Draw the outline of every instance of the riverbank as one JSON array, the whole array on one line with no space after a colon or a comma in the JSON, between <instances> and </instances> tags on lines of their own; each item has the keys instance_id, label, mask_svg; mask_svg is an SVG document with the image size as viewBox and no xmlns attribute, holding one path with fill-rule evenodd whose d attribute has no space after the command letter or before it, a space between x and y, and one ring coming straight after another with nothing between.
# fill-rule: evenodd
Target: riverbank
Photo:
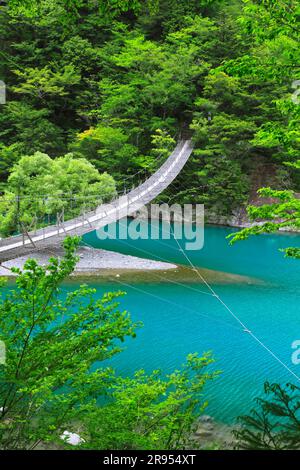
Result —
<instances>
[{"instance_id":1,"label":"riverbank","mask_svg":"<svg viewBox=\"0 0 300 470\"><path fill-rule=\"evenodd\" d=\"M243 212L241 216L239 212L238 214L226 216L218 215L210 215L207 219L206 223L210 225L220 226L232 228L236 229L253 228L251 227L262 225L267 222L267 220L263 221L255 222L250 221L250 220ZM278 229L278 233L296 233L296 234L300 233L300 230L295 227L281 227Z\"/></svg>"},{"instance_id":2,"label":"riverbank","mask_svg":"<svg viewBox=\"0 0 300 470\"><path fill-rule=\"evenodd\" d=\"M239 442L234 436L233 431L238 429L237 425L228 426L230 425L215 421L210 415L201 415L194 423L192 426L191 432L187 439L188 443L183 444L183 450L236 450ZM82 423L72 423L70 427L71 431L65 430L63 434L60 437L61 440L65 440L71 445L80 449L80 444L82 441L83 426ZM65 448L63 444L58 442L50 442L50 443L41 441L36 447L35 450L64 450ZM83 441L88 444L89 440L85 433L85 438Z\"/></svg>"},{"instance_id":3,"label":"riverbank","mask_svg":"<svg viewBox=\"0 0 300 470\"><path fill-rule=\"evenodd\" d=\"M150 371L160 369L167 373L180 368L187 355L194 352L212 351L216 361L214 368L221 371L220 377L207 386L207 396L209 403L206 412L215 418L217 432L228 431L220 423L234 424L237 416L248 414L253 407L255 397L261 397L265 380L285 382L290 380L289 374L267 354L241 329L228 312L211 296L202 294L206 289L195 272L179 266L183 257L171 240L161 244L157 241L147 242L132 241L126 244L117 241L101 242L106 249L125 250L132 255L143 256L142 249L179 265L176 269L161 271L102 270L103 274L83 279L83 283L95 288L95 299L101 299L104 293L118 290L127 291L126 297L120 299L122 307L131 313L134 321L141 321L144 326L127 348L113 359L113 367L124 376L133 376L138 369ZM299 317L299 267L296 260L286 259L279 250L287 246L299 246L299 236L279 234L252 238L244 242L229 246L226 237L231 229L209 225L206 229L204 249L200 251L190 251L189 255L194 265L209 267L205 272L213 279L221 280L222 284L215 286L215 290L242 322L281 357L287 357ZM196 430L200 442L206 432L207 446L213 446L216 438L212 423ZM73 292L81 283L79 276L68 279L63 286L64 292ZM238 277L228 277L228 272L243 274L245 282L233 283ZM96 238L85 238L86 243L93 244ZM194 285L184 282L193 278ZM172 284L168 279L175 281L184 285ZM254 285L254 278L261 280ZM110 276L109 283L105 276Z\"/></svg>"},{"instance_id":4,"label":"riverbank","mask_svg":"<svg viewBox=\"0 0 300 470\"><path fill-rule=\"evenodd\" d=\"M253 221L249 219L245 206L233 211L231 215L223 215L208 211L208 213L204 212L204 221L200 220L193 222L196 226L209 225L232 228L235 229L253 228L251 227L262 225L269 220ZM164 220L165 222L174 221L174 214L171 213L169 219L169 214L162 213L159 215L151 213L149 204L147 207L148 212L141 213L137 212L128 217L131 219L139 218L141 220L148 220L150 224L151 221ZM300 233L300 229L290 226L286 227L282 227L278 229L278 233ZM192 220L197 220L194 210ZM181 215L179 215L177 220L181 223Z\"/></svg>"},{"instance_id":5,"label":"riverbank","mask_svg":"<svg viewBox=\"0 0 300 470\"><path fill-rule=\"evenodd\" d=\"M238 444L238 441L233 434L233 431L238 429L237 425L230 426L220 422L215 421L214 418L208 415L201 415L193 425L193 431L191 437L192 442L196 445L192 447L202 450L235 450Z\"/></svg>"},{"instance_id":6,"label":"riverbank","mask_svg":"<svg viewBox=\"0 0 300 470\"><path fill-rule=\"evenodd\" d=\"M132 283L138 282L149 283L177 283L202 284L201 280L191 268L176 264L152 260L101 249L88 247L79 247L78 252L79 260L73 273L68 282L77 282L81 280L87 280L98 283L109 281L124 281ZM50 250L47 249L36 252L5 262L2 267L0 265L0 276L12 278L16 275L9 270L13 267L23 269L26 260L30 258L36 259L39 264L43 266L47 264L50 257L55 257L62 258L64 252L62 248L58 246ZM251 277L203 268L197 268L207 282L218 284L261 284L260 280Z\"/></svg>"},{"instance_id":7,"label":"riverbank","mask_svg":"<svg viewBox=\"0 0 300 470\"><path fill-rule=\"evenodd\" d=\"M77 252L79 259L75 270L72 276L95 276L104 272L113 271L125 271L129 270L134 271L160 271L173 270L177 268L175 264L151 260L139 258L134 256L126 255L101 249L95 249L88 247L80 247ZM23 269L25 263L28 258L35 258L40 265L46 265L50 257L55 257L62 258L64 252L61 247L56 247L50 250L46 249L5 262L2 268L0 265L0 276L15 276L10 270L13 267Z\"/></svg>"}]
</instances>

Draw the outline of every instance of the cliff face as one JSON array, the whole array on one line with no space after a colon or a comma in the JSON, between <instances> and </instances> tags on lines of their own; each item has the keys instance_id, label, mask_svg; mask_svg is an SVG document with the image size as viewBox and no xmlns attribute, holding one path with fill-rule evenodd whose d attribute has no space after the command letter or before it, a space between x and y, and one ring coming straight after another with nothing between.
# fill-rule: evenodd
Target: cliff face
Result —
<instances>
[{"instance_id":1,"label":"cliff face","mask_svg":"<svg viewBox=\"0 0 300 470\"><path fill-rule=\"evenodd\" d=\"M245 205L233 210L231 215L222 215L211 212L205 214L206 218L206 222L219 225L226 225L241 228L250 227L256 224L249 219L247 212L247 205L260 206L277 202L275 198L259 197L258 190L263 187L269 187L284 190L291 189L291 182L289 178L288 172L281 174L282 167L265 159L257 158L252 161L252 167L250 170L250 189L248 201ZM290 229L286 229L286 231L298 231L292 228ZM296 197L300 197L300 193L296 193ZM259 224L265 222L260 220Z\"/></svg>"}]
</instances>

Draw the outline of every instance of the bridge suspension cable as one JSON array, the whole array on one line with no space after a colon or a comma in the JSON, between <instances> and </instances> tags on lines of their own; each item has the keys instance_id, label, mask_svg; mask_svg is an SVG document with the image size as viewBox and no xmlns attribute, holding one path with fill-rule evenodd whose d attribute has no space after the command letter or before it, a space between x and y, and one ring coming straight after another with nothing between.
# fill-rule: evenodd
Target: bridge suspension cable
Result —
<instances>
[{"instance_id":1,"label":"bridge suspension cable","mask_svg":"<svg viewBox=\"0 0 300 470\"><path fill-rule=\"evenodd\" d=\"M195 289L199 294L208 294L217 299L218 301L226 310L239 325L240 326L239 331L249 334L252 339L262 347L269 355L295 378L300 383L300 377L283 361L261 340L254 334L238 316L232 310L227 304L216 292L197 267L195 266L186 252L181 246L178 240L175 236L175 234L171 224L170 223L170 228L172 236L172 239L174 239L178 247L177 251L181 252L191 268L197 275L204 284L209 290L209 292L205 292ZM153 253L143 249L139 248L137 249L145 253L153 259ZM159 259L166 262L171 262L165 259L160 256L154 255ZM122 239L121 242L127 244L125 245L131 246L129 243ZM95 248L89 245L84 242L83 243L91 248ZM147 291L143 291L146 295L150 295ZM166 280L171 282L173 281L165 277ZM174 281L174 284L182 284ZM160 243L160 239L155 241ZM118 223L122 223L121 219ZM119 279L117 282L121 282ZM174 250L176 248L172 247ZM162 300L164 298L159 298ZM155 294L151 294L152 296Z\"/></svg>"},{"instance_id":2,"label":"bridge suspension cable","mask_svg":"<svg viewBox=\"0 0 300 470\"><path fill-rule=\"evenodd\" d=\"M0 241L0 262L20 256L21 254L28 253L28 249L44 248L49 245L53 244L53 240L60 241L62 236L71 235L82 235L128 215L151 201L167 187L171 183L181 170L189 158L193 150L193 146L191 140L182 140L178 144L170 156L156 172L141 185L127 193L125 199L121 197L111 202L109 210L105 205L101 205L92 211L85 207L83 213L70 220L64 221L64 213L57 219L57 223L31 232L27 228L22 235L8 238Z\"/></svg>"},{"instance_id":3,"label":"bridge suspension cable","mask_svg":"<svg viewBox=\"0 0 300 470\"><path fill-rule=\"evenodd\" d=\"M185 310L203 317L207 317L213 321L224 324L229 327L248 334L258 344L278 363L294 377L300 383L300 377L283 361L261 340L260 340L232 310L227 304L216 292L200 271L194 264L186 252L181 246L170 224L170 226L172 237L175 241L178 247L177 251L181 252L192 269L208 289L209 292L202 291L191 287L179 282L169 279L165 276L164 278L155 274L155 276L169 282L192 290L199 294L205 294L210 296L216 298L219 302L239 325L239 328L234 326L214 317L210 314L205 314L201 312L198 312L186 306L180 306ZM164 302L165 302L177 308L178 306L176 303L155 294L150 293L145 290L127 283L118 279L116 282L121 285L128 287ZM153 253L139 248L139 250L145 253L153 259ZM95 249L94 247L84 241L83 242L84 245L90 248ZM155 257L166 262L170 261L157 255ZM1 263L0 264L3 268L11 271L12 270ZM131 246L127 241L121 240L121 242ZM55 251L52 255L56 256ZM122 223L121 219L118 223Z\"/></svg>"},{"instance_id":4,"label":"bridge suspension cable","mask_svg":"<svg viewBox=\"0 0 300 470\"><path fill-rule=\"evenodd\" d=\"M170 224L171 230L173 234L173 237L177 244L180 250L193 270L207 287L213 295L243 329L243 331L251 336L262 348L266 350L269 355L270 355L284 368L300 383L300 377L285 363L266 345L265 345L263 341L258 338L232 310L220 296L216 292L208 282L196 266L195 266L186 252L180 245Z\"/></svg>"}]
</instances>

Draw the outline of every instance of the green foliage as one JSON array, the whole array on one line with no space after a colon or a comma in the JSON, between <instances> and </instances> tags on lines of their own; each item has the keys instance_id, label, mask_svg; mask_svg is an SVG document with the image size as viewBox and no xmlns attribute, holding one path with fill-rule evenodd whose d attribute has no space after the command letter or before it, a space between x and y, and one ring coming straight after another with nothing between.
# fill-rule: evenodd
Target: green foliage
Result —
<instances>
[{"instance_id":1,"label":"green foliage","mask_svg":"<svg viewBox=\"0 0 300 470\"><path fill-rule=\"evenodd\" d=\"M118 378L112 388L112 401L108 406L96 408L87 417L84 421L89 441L81 447L91 449L181 449L185 446L192 445L191 438L191 429L196 416L204 410L207 404L202 397L202 391L205 383L217 375L204 371L213 362L209 353L200 358L197 354L190 354L182 368L165 377L158 370L147 376L143 370L137 372L133 378Z\"/></svg>"},{"instance_id":2,"label":"green foliage","mask_svg":"<svg viewBox=\"0 0 300 470\"><path fill-rule=\"evenodd\" d=\"M100 13L108 17L114 16L129 10L138 11L141 7L141 2L138 0L100 0L97 2ZM41 2L36 0L32 1L25 0L9 0L8 3L10 10L18 14L24 14L29 16L33 16L40 13L44 6L53 7L53 2L45 0ZM85 2L82 0L59 0L57 3L64 9L66 9L68 14L65 18L70 20L75 16L79 15L79 9L85 6ZM156 2L155 0L148 0L148 4L151 8L155 8Z\"/></svg>"},{"instance_id":3,"label":"green foliage","mask_svg":"<svg viewBox=\"0 0 300 470\"><path fill-rule=\"evenodd\" d=\"M128 142L128 137L121 128L111 126L107 127L98 125L96 128L90 128L77 136L77 141L73 144L72 149L82 155L94 164L100 171L111 171L114 175L118 175L120 178L131 169L130 168L135 166L135 158L139 150L133 145Z\"/></svg>"},{"instance_id":4,"label":"green foliage","mask_svg":"<svg viewBox=\"0 0 300 470\"><path fill-rule=\"evenodd\" d=\"M127 336L134 336L137 324L133 324L127 312L119 312L117 298L121 293L107 294L100 300L94 300L95 290L84 286L69 294L63 299L58 297L60 284L64 278L72 273L77 260L74 252L80 240L67 238L65 242L66 256L60 261L52 257L46 267L39 266L34 260L27 260L22 273L18 268L13 271L18 275L15 287L0 300L0 338L6 343L7 361L5 365L0 366L0 395L2 405L0 419L0 448L5 449L27 449L35 447L40 441L47 442L60 432L68 423L77 417L79 410L89 403L94 403L94 397L104 392L111 373L109 368L90 370L95 361L107 360L121 350L119 340L123 340Z\"/></svg>"},{"instance_id":5,"label":"green foliage","mask_svg":"<svg viewBox=\"0 0 300 470\"><path fill-rule=\"evenodd\" d=\"M0 108L0 190L5 190L10 169L24 155L32 155L38 151L56 157L71 152L90 161L101 172L108 171L115 179L119 189L125 179L130 187L138 182L134 175L144 169L149 173L156 169L157 153L165 155L172 149L168 141L155 142L152 136L160 129L173 138L191 126L196 146L195 154L174 184L161 198L182 202L204 202L208 209L224 215L230 215L244 206L255 183L255 162L268 160L276 166L276 173L285 170L291 187L297 191L300 180L286 163L294 163L299 154L299 107L291 98L300 60L297 24L299 13L297 2L260 2L253 0L228 2L213 0L196 1L170 0L84 2L80 0L48 0L25 2L11 0L0 16L1 44L0 76L8 84L8 103Z\"/></svg>"},{"instance_id":6,"label":"green foliage","mask_svg":"<svg viewBox=\"0 0 300 470\"><path fill-rule=\"evenodd\" d=\"M275 101L275 105L281 119L280 121L271 121L261 126L252 142L257 146L264 147L272 149L273 157L276 157L282 161L294 163L295 159L299 157L300 143L300 108L297 104L292 102L290 94L289 93L288 97Z\"/></svg>"},{"instance_id":7,"label":"green foliage","mask_svg":"<svg viewBox=\"0 0 300 470\"><path fill-rule=\"evenodd\" d=\"M175 139L170 136L166 131L161 129L157 129L155 134L152 135L153 153L158 156L162 155L166 157L167 157L174 147L176 143Z\"/></svg>"},{"instance_id":8,"label":"green foliage","mask_svg":"<svg viewBox=\"0 0 300 470\"><path fill-rule=\"evenodd\" d=\"M262 220L263 222L259 225L255 225L249 228L246 228L236 233L229 235L232 244L240 240L244 240L253 235L258 235L264 233L273 233L282 228L300 229L300 200L292 191L284 190L286 191L273 190L270 188L261 188L258 192L261 197L271 198L274 202L258 206L248 206L248 214L252 220ZM286 256L298 258L300 257L300 248L290 247L283 250Z\"/></svg>"},{"instance_id":9,"label":"green foliage","mask_svg":"<svg viewBox=\"0 0 300 470\"><path fill-rule=\"evenodd\" d=\"M264 390L267 398L262 399L257 399L257 408L252 410L251 414L247 416L240 416L239 421L241 428L233 432L239 441L239 448L250 450L299 450L300 426L300 416L299 387L289 384L285 387L275 384L266 383Z\"/></svg>"},{"instance_id":10,"label":"green foliage","mask_svg":"<svg viewBox=\"0 0 300 470\"><path fill-rule=\"evenodd\" d=\"M51 221L51 217L55 217L57 213L63 213L66 218L70 218L79 214L82 209L86 211L94 208L101 203L110 201L116 193L116 188L114 179L106 173L100 174L91 163L82 158L75 159L71 153L53 160L47 155L37 151L33 156L23 156L13 168L8 180L7 188L4 194L0 199L0 225L2 234L7 235L13 232L16 223L30 227L32 223L41 225Z\"/></svg>"},{"instance_id":11,"label":"green foliage","mask_svg":"<svg viewBox=\"0 0 300 470\"><path fill-rule=\"evenodd\" d=\"M22 94L28 94L43 100L52 95L57 96L64 96L68 94L68 88L73 86L79 83L81 78L72 65L65 65L63 71L53 71L47 66L41 69L35 68L28 68L24 70L16 70L15 73L19 80L19 85L11 88L14 92Z\"/></svg>"},{"instance_id":12,"label":"green foliage","mask_svg":"<svg viewBox=\"0 0 300 470\"><path fill-rule=\"evenodd\" d=\"M0 174L1 174L6 178L8 177L11 166L16 163L19 158L20 151L19 146L17 143L6 146L2 143L0 145ZM3 184L3 187L5 187L5 184ZM1 191L1 186L0 189Z\"/></svg>"},{"instance_id":13,"label":"green foliage","mask_svg":"<svg viewBox=\"0 0 300 470\"><path fill-rule=\"evenodd\" d=\"M50 112L46 109L36 109L30 105L24 102L10 101L4 108L0 117L1 128L0 135L4 145L8 147L13 145L17 152L18 157L25 154L30 154L33 149L48 152L57 155L60 148L64 146L62 130L48 119ZM11 162L11 166L14 162L15 156ZM2 179L5 174L1 173ZM4 173L7 174L7 169Z\"/></svg>"},{"instance_id":14,"label":"green foliage","mask_svg":"<svg viewBox=\"0 0 300 470\"><path fill-rule=\"evenodd\" d=\"M286 2L279 2L275 0L251 0L253 1L245 0L246 6L244 10L247 16L242 20L257 36L264 38L268 35L272 37L275 31L278 33L285 31L298 36L299 32L299 28L298 28L300 12L299 11L299 5L297 0L293 0ZM266 27L267 26L271 26L271 30Z\"/></svg>"},{"instance_id":15,"label":"green foliage","mask_svg":"<svg viewBox=\"0 0 300 470\"><path fill-rule=\"evenodd\" d=\"M243 206L247 199L249 188L249 181L247 174L249 158L253 155L253 148L250 142L256 130L256 125L252 118L244 116L243 107L247 101L248 106L254 105L254 99L244 88L238 79L229 76L223 72L218 72L207 76L204 82L203 96L197 98L195 102L196 109L191 127L196 148L187 172L187 177L191 182L190 191L185 193L186 201L191 197L196 197L197 201L205 204L206 209L218 214L230 214L237 208Z\"/></svg>"},{"instance_id":16,"label":"green foliage","mask_svg":"<svg viewBox=\"0 0 300 470\"><path fill-rule=\"evenodd\" d=\"M95 297L96 289L83 286L66 294L61 289L61 282L72 273L78 259L75 253L80 239L67 237L64 242L66 253L64 259L51 258L45 267L31 259L26 262L23 270L13 269L17 276L16 285L0 296L0 339L5 342L7 354L5 365L0 365L0 399L2 406L0 414L0 449L36 449L41 444L51 446L69 446L59 438L66 429L78 432L85 441L81 447L91 449L161 449L180 448L189 441L192 425L196 415L203 411L207 403L203 398L203 388L207 380L214 378L216 374L205 369L213 362L209 353L199 358L196 353L189 355L183 368L165 377L158 370L147 376L144 371L138 371L133 378L118 378L109 366L109 360L122 351L122 344L127 337L135 337L139 323L133 323L127 311L120 311L118 299L124 292L106 293L100 300Z\"/></svg>"}]
</instances>

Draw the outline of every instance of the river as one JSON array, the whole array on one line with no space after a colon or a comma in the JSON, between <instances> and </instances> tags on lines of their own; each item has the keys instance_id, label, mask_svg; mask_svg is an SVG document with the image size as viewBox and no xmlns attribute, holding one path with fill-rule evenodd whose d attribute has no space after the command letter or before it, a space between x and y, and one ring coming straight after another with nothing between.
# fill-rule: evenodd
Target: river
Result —
<instances>
[{"instance_id":1,"label":"river","mask_svg":"<svg viewBox=\"0 0 300 470\"><path fill-rule=\"evenodd\" d=\"M209 402L207 412L218 420L231 424L238 415L246 413L254 406L254 398L262 393L264 380L284 382L296 380L275 359L246 333L224 307L214 297L204 294L207 289L199 282L176 284L166 281L169 274L165 272L165 282L155 281L147 282L135 279L122 285L122 275L117 282L90 281L100 297L104 291L124 289L128 293L121 301L122 306L129 310L134 320L141 320L144 325L139 331L136 339L127 341L125 351L110 361L120 374L129 375L142 368L149 372L155 369L161 369L167 373L180 366L189 352L212 351L216 361L214 368L223 371L218 379L206 387L205 397ZM300 366L292 363L292 343L300 337L300 260L285 259L279 248L300 245L300 235L290 234L263 235L229 246L225 237L235 229L207 225L205 229L205 242L203 250L189 252L189 256L195 265L215 270L247 276L253 279L249 282L213 283L213 287L230 308L255 335L297 374L300 375ZM173 240L111 240L99 241L94 232L85 236L85 241L93 246L138 256L167 260L177 263L186 264L186 260ZM68 290L74 288L74 282L63 287Z\"/></svg>"},{"instance_id":2,"label":"river","mask_svg":"<svg viewBox=\"0 0 300 470\"><path fill-rule=\"evenodd\" d=\"M137 330L137 338L125 340L125 350L108 362L121 375L131 375L140 368L148 372L158 369L168 373L180 367L189 353L211 351L215 359L214 369L221 371L220 376L206 386L203 398L209 402L206 412L219 421L232 424L238 415L248 413L253 406L255 397L261 395L265 380L284 383L296 380L279 362L245 331L231 314L217 299L209 294L209 290L192 270L187 277L186 270L179 270L179 274L174 277L167 271L148 274L143 273L114 275L109 278L88 278L89 285L95 287L99 298L106 291L124 290L128 294L120 299L121 307L129 311L134 321L143 321L143 328ZM216 292L253 334L296 374L300 377L300 366L292 363L292 343L300 338L300 260L286 259L280 249L289 246L300 246L300 235L286 234L263 235L229 246L226 236L235 229L208 225L205 229L205 241L203 249L198 251L189 251L188 255L194 264L199 267L231 274L214 276L210 274L210 282ZM93 231L84 237L85 242L93 246L123 253L186 265L187 261L174 240L99 240ZM64 292L75 289L80 281L75 278L63 284ZM235 278L231 275L246 276Z\"/></svg>"}]
</instances>

